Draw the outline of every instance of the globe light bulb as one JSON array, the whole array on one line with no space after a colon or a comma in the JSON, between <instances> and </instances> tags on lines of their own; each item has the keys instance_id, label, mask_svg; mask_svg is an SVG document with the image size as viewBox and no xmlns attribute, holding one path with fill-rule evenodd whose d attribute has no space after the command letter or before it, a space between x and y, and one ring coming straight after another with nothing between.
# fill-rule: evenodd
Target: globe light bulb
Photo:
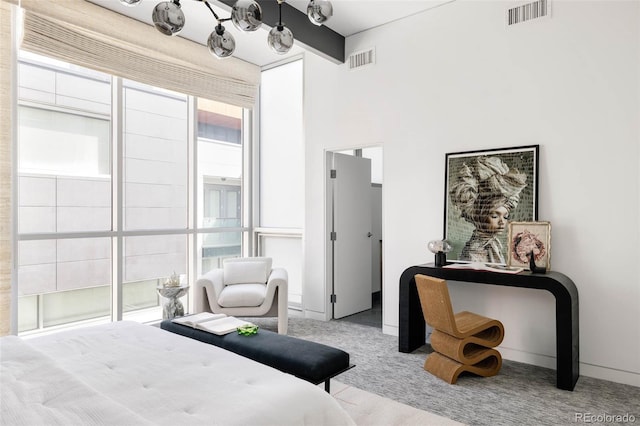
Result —
<instances>
[{"instance_id":1,"label":"globe light bulb","mask_svg":"<svg viewBox=\"0 0 640 426\"><path fill-rule=\"evenodd\" d=\"M333 11L332 5L330 1L324 0L311 0L307 7L307 14L310 21L314 24L319 26L326 22L332 15Z\"/></svg>"},{"instance_id":2,"label":"globe light bulb","mask_svg":"<svg viewBox=\"0 0 640 426\"><path fill-rule=\"evenodd\" d=\"M235 27L242 31L249 32L257 30L262 24L262 11L260 6L257 2L250 0L238 0L233 6L231 14L231 19Z\"/></svg>"},{"instance_id":3,"label":"globe light bulb","mask_svg":"<svg viewBox=\"0 0 640 426\"><path fill-rule=\"evenodd\" d=\"M452 248L451 244L445 239L446 240L434 240L429 242L428 245L428 249L434 254L439 252L448 253Z\"/></svg>"},{"instance_id":4,"label":"globe light bulb","mask_svg":"<svg viewBox=\"0 0 640 426\"><path fill-rule=\"evenodd\" d=\"M137 6L140 2L142 0L120 0L120 3L126 6L130 7Z\"/></svg>"},{"instance_id":5,"label":"globe light bulb","mask_svg":"<svg viewBox=\"0 0 640 426\"><path fill-rule=\"evenodd\" d=\"M435 254L435 267L441 267L446 265L446 255L452 248L451 244L445 239L441 240L433 240L428 243L428 248L431 252Z\"/></svg>"},{"instance_id":6,"label":"globe light bulb","mask_svg":"<svg viewBox=\"0 0 640 426\"><path fill-rule=\"evenodd\" d=\"M170 36L178 34L184 26L185 22L185 17L180 7L179 1L176 0L172 1L165 1L157 4L152 13L152 20L157 30L166 35Z\"/></svg>"},{"instance_id":7,"label":"globe light bulb","mask_svg":"<svg viewBox=\"0 0 640 426\"><path fill-rule=\"evenodd\" d=\"M235 40L232 34L226 31L225 27L220 24L218 24L215 29L210 35L207 42L207 46L210 53L217 58L225 58L231 56L235 49Z\"/></svg>"},{"instance_id":8,"label":"globe light bulb","mask_svg":"<svg viewBox=\"0 0 640 426\"><path fill-rule=\"evenodd\" d=\"M268 35L268 44L275 53L280 54L284 54L288 52L292 47L294 42L293 33L286 27L281 23L271 29Z\"/></svg>"}]
</instances>

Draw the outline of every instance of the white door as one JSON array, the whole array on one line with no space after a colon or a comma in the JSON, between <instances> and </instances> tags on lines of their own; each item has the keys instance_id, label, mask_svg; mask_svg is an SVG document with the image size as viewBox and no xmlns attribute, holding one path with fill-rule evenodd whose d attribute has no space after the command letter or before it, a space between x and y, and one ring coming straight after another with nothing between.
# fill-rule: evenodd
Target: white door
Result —
<instances>
[{"instance_id":1,"label":"white door","mask_svg":"<svg viewBox=\"0 0 640 426\"><path fill-rule=\"evenodd\" d=\"M332 167L336 175L330 179L333 210L331 223L334 234L330 234L332 251L333 302L333 317L337 319L357 313L371 308L372 283L371 272L371 163L369 159L336 153L332 153Z\"/></svg>"}]
</instances>

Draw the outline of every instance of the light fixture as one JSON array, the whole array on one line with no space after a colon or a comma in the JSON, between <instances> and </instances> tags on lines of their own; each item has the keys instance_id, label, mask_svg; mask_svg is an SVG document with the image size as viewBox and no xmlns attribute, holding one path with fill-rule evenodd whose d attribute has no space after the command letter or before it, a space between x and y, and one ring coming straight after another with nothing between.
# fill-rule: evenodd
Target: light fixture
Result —
<instances>
[{"instance_id":1,"label":"light fixture","mask_svg":"<svg viewBox=\"0 0 640 426\"><path fill-rule=\"evenodd\" d=\"M225 58L231 56L235 49L235 40L232 34L229 33L222 24L223 21L233 20L233 18L220 19L213 9L207 1L203 1L203 2L215 17L218 22L212 33L208 36L207 45L208 49L211 54L218 58ZM261 11L258 15L258 19L260 19ZM256 4L259 11L259 5Z\"/></svg>"},{"instance_id":2,"label":"light fixture","mask_svg":"<svg viewBox=\"0 0 640 426\"><path fill-rule=\"evenodd\" d=\"M142 0L120 0L121 3L126 6L135 6Z\"/></svg>"},{"instance_id":3,"label":"light fixture","mask_svg":"<svg viewBox=\"0 0 640 426\"><path fill-rule=\"evenodd\" d=\"M152 13L152 20L157 30L166 35L172 36L178 34L184 26L185 22L185 16L181 9L179 0L173 0L169 1L164 1L157 4Z\"/></svg>"},{"instance_id":4,"label":"light fixture","mask_svg":"<svg viewBox=\"0 0 640 426\"><path fill-rule=\"evenodd\" d=\"M307 14L311 22L316 25L320 26L325 22L332 16L333 12L332 4L326 0L311 0L307 7Z\"/></svg>"},{"instance_id":5,"label":"light fixture","mask_svg":"<svg viewBox=\"0 0 640 426\"><path fill-rule=\"evenodd\" d=\"M231 56L235 49L235 40L232 34L226 30L222 23L231 20L234 26L245 33L255 31L262 26L262 12L260 4L254 0L239 0L233 5L230 18L220 19L207 0L193 0L204 3L216 19L217 24L207 40L207 47L211 54L218 58L225 58ZM167 0L156 4L152 14L152 20L157 30L166 35L171 36L178 34L185 25L185 17L180 4L180 0ZM293 45L294 41L293 32L282 23L282 4L285 0L277 0L279 17L278 22L269 32L267 41L272 50L279 54L287 53ZM310 0L307 9L307 14L311 22L316 25L321 25L333 15L333 9L331 3L326 0ZM136 6L142 0L119 0L124 6Z\"/></svg>"},{"instance_id":6,"label":"light fixture","mask_svg":"<svg viewBox=\"0 0 640 426\"><path fill-rule=\"evenodd\" d=\"M235 27L242 31L249 32L257 30L262 25L262 11L260 6L257 2L250 0L239 0L233 5L231 18Z\"/></svg>"},{"instance_id":7,"label":"light fixture","mask_svg":"<svg viewBox=\"0 0 640 426\"><path fill-rule=\"evenodd\" d=\"M433 240L428 243L428 248L431 252L435 254L435 263L434 261L436 267L442 267L447 264L446 259L446 253L451 252L452 247L449 241L445 239L441 240Z\"/></svg>"},{"instance_id":8,"label":"light fixture","mask_svg":"<svg viewBox=\"0 0 640 426\"><path fill-rule=\"evenodd\" d=\"M278 22L270 31L267 40L268 44L275 53L280 54L286 54L291 48L294 41L293 34L290 29L284 26L282 19L282 4L284 0L277 0L278 2L279 17Z\"/></svg>"}]
</instances>

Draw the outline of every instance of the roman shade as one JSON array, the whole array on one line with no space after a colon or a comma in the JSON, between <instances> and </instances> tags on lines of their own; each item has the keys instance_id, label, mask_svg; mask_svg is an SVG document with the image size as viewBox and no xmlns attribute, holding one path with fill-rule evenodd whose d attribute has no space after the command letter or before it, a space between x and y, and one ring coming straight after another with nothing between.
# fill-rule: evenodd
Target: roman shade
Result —
<instances>
[{"instance_id":1,"label":"roman shade","mask_svg":"<svg viewBox=\"0 0 640 426\"><path fill-rule=\"evenodd\" d=\"M203 45L178 37L166 37L149 25L83 0L21 0L20 5L24 10L24 33L21 47L28 51L44 55L110 74L182 93L227 103L251 109L254 104L260 79L260 67L236 58L218 59L211 56Z\"/></svg>"}]
</instances>

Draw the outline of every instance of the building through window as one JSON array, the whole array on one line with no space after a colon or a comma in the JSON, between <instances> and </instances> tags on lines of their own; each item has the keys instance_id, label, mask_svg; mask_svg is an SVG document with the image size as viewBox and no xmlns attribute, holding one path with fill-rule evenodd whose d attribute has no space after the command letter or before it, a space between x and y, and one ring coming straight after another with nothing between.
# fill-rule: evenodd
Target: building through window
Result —
<instances>
[{"instance_id":1,"label":"building through window","mask_svg":"<svg viewBox=\"0 0 640 426\"><path fill-rule=\"evenodd\" d=\"M144 321L162 318L162 301L155 288L174 272L185 278L219 264L222 258L242 255L243 233L249 232L243 223L243 108L200 99L100 73L36 55L20 52L18 68L18 166L17 175L18 197L17 218L18 240L18 331L24 332L77 323L122 318Z\"/></svg>"}]
</instances>

